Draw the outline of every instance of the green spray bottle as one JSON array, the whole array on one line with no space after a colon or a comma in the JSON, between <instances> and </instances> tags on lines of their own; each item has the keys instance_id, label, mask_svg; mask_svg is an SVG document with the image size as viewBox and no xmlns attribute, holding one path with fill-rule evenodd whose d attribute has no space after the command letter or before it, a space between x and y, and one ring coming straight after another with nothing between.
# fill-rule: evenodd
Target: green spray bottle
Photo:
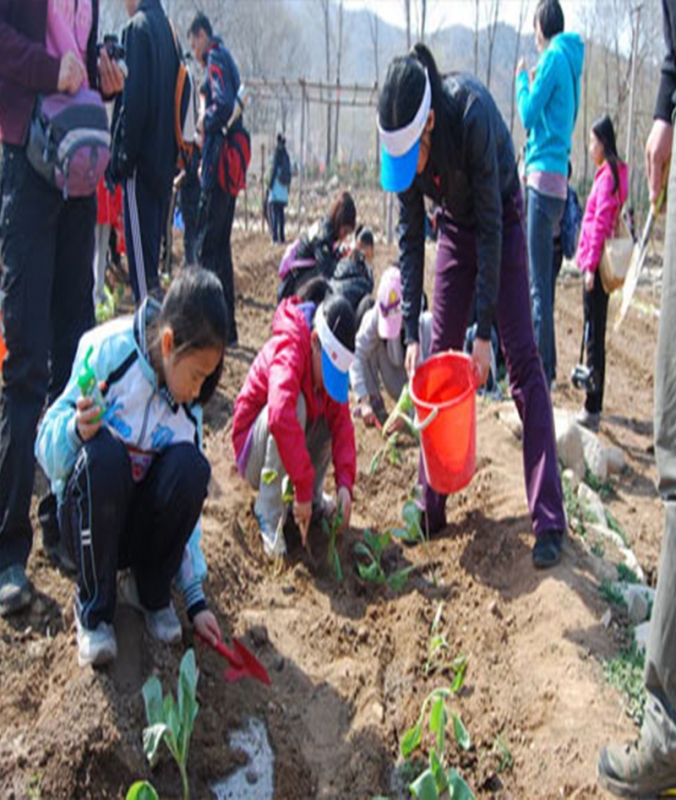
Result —
<instances>
[{"instance_id":1,"label":"green spray bottle","mask_svg":"<svg viewBox=\"0 0 676 800\"><path fill-rule=\"evenodd\" d=\"M106 409L105 402L94 369L89 365L89 360L93 353L93 346L90 346L85 356L84 363L77 382L83 396L86 397L92 397L95 406L100 409L100 413L94 418L93 422L98 422L104 416Z\"/></svg>"}]
</instances>

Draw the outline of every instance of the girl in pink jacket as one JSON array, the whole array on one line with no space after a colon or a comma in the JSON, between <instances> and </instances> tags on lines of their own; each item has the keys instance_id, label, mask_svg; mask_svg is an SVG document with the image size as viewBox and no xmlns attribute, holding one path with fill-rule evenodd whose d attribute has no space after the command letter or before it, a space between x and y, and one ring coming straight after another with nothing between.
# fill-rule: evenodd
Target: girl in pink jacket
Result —
<instances>
[{"instance_id":1,"label":"girl in pink jacket","mask_svg":"<svg viewBox=\"0 0 676 800\"><path fill-rule=\"evenodd\" d=\"M587 364L590 374L584 408L578 418L579 422L592 430L598 430L603 403L605 368L605 338L608 304L608 296L604 291L599 272L599 267L606 239L613 236L617 220L627 196L628 172L626 164L618 158L614 128L609 116L605 115L591 126L589 142L589 153L592 160L598 167L585 209L576 259L583 276L583 302Z\"/></svg>"}]
</instances>

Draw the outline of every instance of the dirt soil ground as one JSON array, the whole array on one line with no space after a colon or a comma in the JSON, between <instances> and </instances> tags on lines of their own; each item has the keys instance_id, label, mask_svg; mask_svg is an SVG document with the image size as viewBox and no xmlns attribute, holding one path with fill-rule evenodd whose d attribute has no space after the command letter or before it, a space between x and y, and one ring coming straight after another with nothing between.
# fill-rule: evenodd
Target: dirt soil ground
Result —
<instances>
[{"instance_id":1,"label":"dirt soil ground","mask_svg":"<svg viewBox=\"0 0 676 800\"><path fill-rule=\"evenodd\" d=\"M250 363L270 332L279 254L261 235L236 233L239 348L228 356L220 392L207 413L207 453L213 465L213 484L204 515L204 548L209 564L208 595L225 631L242 636L272 673L272 689L248 681L226 684L220 660L197 644L200 707L188 766L194 798L210 798L209 784L242 763L242 754L229 750L228 733L252 714L266 720L276 757L275 797L279 800L396 797L393 776L403 732L412 725L429 690L449 683L448 673L425 674L430 625L440 601L443 605L441 632L447 637L452 657L463 653L470 660L464 689L453 703L472 735L472 750L453 759L480 799L585 798L606 796L594 783L598 746L636 735L618 694L604 682L603 661L618 652L615 634L601 623L606 608L582 542L571 535L561 565L550 572L534 572L519 443L497 418L501 405L478 401L478 472L468 489L449 500L450 526L429 548L389 546L387 567L417 565L402 594L361 583L355 571L353 548L364 528L383 531L396 524L417 476L417 450L406 448L401 467L384 462L372 477L368 466L381 441L377 432L357 428L359 472L352 527L339 544L346 579L339 586L328 567L322 531L314 530L309 554L293 546L288 566L280 573L265 561L251 511L252 494L235 474L229 434L233 404ZM137 612L120 606L116 623L121 655L112 669L98 672L77 668L71 581L49 567L38 534L28 570L38 594L30 612L0 624L0 798L119 799L136 778L151 777L163 799L180 796L178 772L166 756L151 775L142 751L143 707L140 688L150 674L159 674L165 687L174 685L183 648L162 648L149 641ZM651 448L653 359L657 323L653 315L633 311L619 339L609 336L607 402L601 437L625 450L628 468L614 480L609 508L625 529L642 566L654 581L663 516L654 485L656 474ZM581 322L581 287L578 279L562 280L556 300L560 387L553 394L555 406L576 409L582 400L567 379L578 357ZM494 744L499 734L512 752L514 767L501 771ZM381 246L377 260L380 271L395 254Z\"/></svg>"}]
</instances>

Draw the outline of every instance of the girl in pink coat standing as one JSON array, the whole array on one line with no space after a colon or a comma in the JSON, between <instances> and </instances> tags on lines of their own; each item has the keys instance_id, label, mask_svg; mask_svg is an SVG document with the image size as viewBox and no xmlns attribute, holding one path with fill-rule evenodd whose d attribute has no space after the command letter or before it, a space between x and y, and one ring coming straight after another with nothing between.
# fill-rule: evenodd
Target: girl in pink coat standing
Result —
<instances>
[{"instance_id":1,"label":"girl in pink coat standing","mask_svg":"<svg viewBox=\"0 0 676 800\"><path fill-rule=\"evenodd\" d=\"M613 236L617 220L628 193L627 165L618 158L614 128L609 116L605 115L591 126L589 142L589 153L592 160L598 167L585 209L576 259L583 276L583 298L586 352L590 375L584 408L578 418L579 422L592 430L598 430L603 403L605 371L605 339L608 304L608 296L604 290L599 271L599 267L606 239Z\"/></svg>"}]
</instances>

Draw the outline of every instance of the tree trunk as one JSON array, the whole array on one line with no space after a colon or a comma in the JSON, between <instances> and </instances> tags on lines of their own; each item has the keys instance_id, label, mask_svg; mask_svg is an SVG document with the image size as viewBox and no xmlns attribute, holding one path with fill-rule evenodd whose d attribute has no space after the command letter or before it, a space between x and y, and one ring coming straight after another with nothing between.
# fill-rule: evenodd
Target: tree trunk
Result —
<instances>
[{"instance_id":1,"label":"tree trunk","mask_svg":"<svg viewBox=\"0 0 676 800\"><path fill-rule=\"evenodd\" d=\"M404 4L405 15L406 25L406 32L407 50L410 50L411 46L411 0L403 0Z\"/></svg>"},{"instance_id":2,"label":"tree trunk","mask_svg":"<svg viewBox=\"0 0 676 800\"><path fill-rule=\"evenodd\" d=\"M489 24L487 28L488 44L487 67L486 87L490 90L492 71L492 63L496 36L497 32L499 5L499 0L492 0L492 4L490 8L490 13Z\"/></svg>"},{"instance_id":3,"label":"tree trunk","mask_svg":"<svg viewBox=\"0 0 676 800\"><path fill-rule=\"evenodd\" d=\"M336 161L338 157L339 131L341 88L340 84L343 41L343 21L344 17L343 13L344 9L343 0L340 0L339 9L338 38L336 64L336 79L337 95L335 115L335 127L333 143L333 160Z\"/></svg>"},{"instance_id":4,"label":"tree trunk","mask_svg":"<svg viewBox=\"0 0 676 800\"><path fill-rule=\"evenodd\" d=\"M379 88L379 17L373 12L369 18L369 22L374 58L374 65L375 85ZM375 129L375 155L376 173L379 174L380 168L380 145L378 128L376 124Z\"/></svg>"},{"instance_id":5,"label":"tree trunk","mask_svg":"<svg viewBox=\"0 0 676 800\"><path fill-rule=\"evenodd\" d=\"M522 31L528 4L528 0L521 0L519 11L518 26L512 69L512 76L515 76L516 70L518 64L520 52ZM514 86L511 93L510 112L510 133L513 137L514 120L515 116L515 88Z\"/></svg>"},{"instance_id":6,"label":"tree trunk","mask_svg":"<svg viewBox=\"0 0 676 800\"><path fill-rule=\"evenodd\" d=\"M475 0L475 10L474 33L474 72L475 76L478 76L479 60L479 14L480 7L479 0Z\"/></svg>"}]
</instances>

